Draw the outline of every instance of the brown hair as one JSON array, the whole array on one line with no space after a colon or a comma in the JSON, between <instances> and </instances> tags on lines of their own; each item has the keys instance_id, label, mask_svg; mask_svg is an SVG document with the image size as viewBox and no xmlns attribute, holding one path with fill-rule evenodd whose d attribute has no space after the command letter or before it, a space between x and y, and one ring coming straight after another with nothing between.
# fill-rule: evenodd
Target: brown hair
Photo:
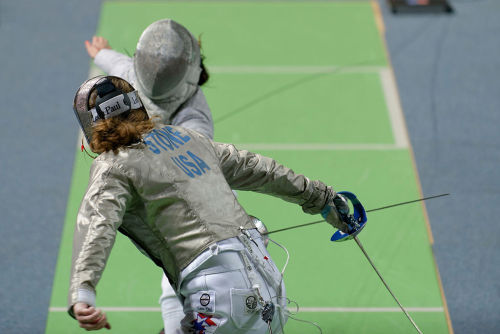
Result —
<instances>
[{"instance_id":1,"label":"brown hair","mask_svg":"<svg viewBox=\"0 0 500 334\"><path fill-rule=\"evenodd\" d=\"M201 59L200 66L202 70L199 78L198 85L201 86L205 84L208 80L210 76L203 62L205 58L202 54Z\"/></svg>"},{"instance_id":2,"label":"brown hair","mask_svg":"<svg viewBox=\"0 0 500 334\"><path fill-rule=\"evenodd\" d=\"M137 109L132 109L130 112L103 120L98 121L92 128L92 139L90 145L93 152L100 153L111 151L118 153L119 148L142 141L142 135L150 131L155 126L149 118L145 109L142 107ZM126 81L117 77L109 77L116 88L125 93L131 92L135 89ZM93 109L97 96L97 90L94 88L89 97L89 107Z\"/></svg>"},{"instance_id":3,"label":"brown hair","mask_svg":"<svg viewBox=\"0 0 500 334\"><path fill-rule=\"evenodd\" d=\"M199 87L200 86L204 85L209 79L210 76L207 69L204 64L205 57L202 53L201 55L201 59L200 63L201 71L198 83ZM202 44L201 39L201 35L199 35L198 40L198 44L200 48L200 54L201 52Z\"/></svg>"}]
</instances>

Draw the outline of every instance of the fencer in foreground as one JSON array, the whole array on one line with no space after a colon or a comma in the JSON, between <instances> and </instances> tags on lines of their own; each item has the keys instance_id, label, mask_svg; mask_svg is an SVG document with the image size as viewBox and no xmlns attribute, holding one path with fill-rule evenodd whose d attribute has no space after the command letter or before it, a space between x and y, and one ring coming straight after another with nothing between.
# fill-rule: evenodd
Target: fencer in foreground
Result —
<instances>
[{"instance_id":1,"label":"fencer in foreground","mask_svg":"<svg viewBox=\"0 0 500 334\"><path fill-rule=\"evenodd\" d=\"M75 228L69 300L69 313L77 319L81 327L92 330L110 327L105 314L97 309L95 292L118 232L127 236L157 265L161 267L175 288L183 306L182 333L280 333L286 321L286 295L281 273L276 267L251 219L239 204L231 189L249 190L271 195L302 206L306 213L316 214L322 212L334 227L347 231L347 226L339 218L337 207L346 205L331 187L298 174L270 158L246 151L240 151L230 144L217 143L194 131L175 126L154 124L149 118L136 91L125 80L114 77L96 77L85 82L78 90L74 102L75 113L92 150L100 155L93 161L87 190L82 200Z\"/></svg>"}]
</instances>

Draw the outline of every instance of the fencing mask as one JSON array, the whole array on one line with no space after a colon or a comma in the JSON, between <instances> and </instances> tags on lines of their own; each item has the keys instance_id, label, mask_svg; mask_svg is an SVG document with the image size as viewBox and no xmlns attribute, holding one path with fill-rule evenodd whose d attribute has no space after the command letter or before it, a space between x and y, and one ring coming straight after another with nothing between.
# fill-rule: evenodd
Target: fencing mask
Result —
<instances>
[{"instance_id":1,"label":"fencing mask","mask_svg":"<svg viewBox=\"0 0 500 334\"><path fill-rule=\"evenodd\" d=\"M164 19L153 23L144 30L138 42L134 60L134 69L137 79L138 88L142 94L160 106L165 105L179 105L183 103L193 95L197 88L201 69L200 65L201 61L200 48L196 39L185 27L170 19Z\"/></svg>"},{"instance_id":2,"label":"fencing mask","mask_svg":"<svg viewBox=\"0 0 500 334\"><path fill-rule=\"evenodd\" d=\"M81 85L75 94L73 108L78 121L88 143L90 143L92 138L92 128L95 123L99 121L120 115L129 113L133 109L137 109L143 106L141 101L136 91L124 92L117 88L110 79L120 80L125 81L119 77L105 76L97 76L86 81ZM90 109L89 102L92 92L97 89L97 95L94 107Z\"/></svg>"}]
</instances>

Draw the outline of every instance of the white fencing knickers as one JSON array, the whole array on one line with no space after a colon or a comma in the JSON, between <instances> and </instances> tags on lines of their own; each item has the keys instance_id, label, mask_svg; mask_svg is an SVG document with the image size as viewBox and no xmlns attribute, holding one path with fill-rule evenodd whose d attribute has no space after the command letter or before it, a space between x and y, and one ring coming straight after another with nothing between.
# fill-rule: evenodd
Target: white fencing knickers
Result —
<instances>
[{"instance_id":1,"label":"white fencing knickers","mask_svg":"<svg viewBox=\"0 0 500 334\"><path fill-rule=\"evenodd\" d=\"M209 333L228 334L244 333L253 334L263 334L268 332L268 324L262 320L262 310L265 302L271 302L276 306L271 326L273 333L280 333L286 322L286 318L284 314L286 303L285 289L282 280L282 275L270 257L257 229L246 230L242 236L225 240L213 245L194 260L181 274L178 295L182 301L185 316L181 322L182 333L209 334ZM171 332L165 327L166 334Z\"/></svg>"},{"instance_id":2,"label":"white fencing knickers","mask_svg":"<svg viewBox=\"0 0 500 334\"><path fill-rule=\"evenodd\" d=\"M181 325L180 326L181 321L184 317L183 307L178 298L167 277L163 275L161 284L162 288L162 294L159 301L161 306L162 317L164 325L165 334L182 334Z\"/></svg>"}]
</instances>

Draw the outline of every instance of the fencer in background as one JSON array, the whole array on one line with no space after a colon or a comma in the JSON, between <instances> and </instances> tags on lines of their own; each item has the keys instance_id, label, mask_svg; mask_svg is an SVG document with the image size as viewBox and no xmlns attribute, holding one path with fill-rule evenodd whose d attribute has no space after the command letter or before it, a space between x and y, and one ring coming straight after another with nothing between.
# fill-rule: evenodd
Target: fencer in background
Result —
<instances>
[{"instance_id":1,"label":"fencer in background","mask_svg":"<svg viewBox=\"0 0 500 334\"><path fill-rule=\"evenodd\" d=\"M209 75L203 63L199 42L185 27L175 21L167 19L154 22L145 29L138 42L134 56L130 57L112 49L105 37L94 36L92 41L84 41L88 53L98 67L107 74L123 78L136 88L152 120L159 123L176 125L195 130L212 139L213 135L213 122L211 112L203 92L200 87L207 82Z\"/></svg>"},{"instance_id":2,"label":"fencer in background","mask_svg":"<svg viewBox=\"0 0 500 334\"><path fill-rule=\"evenodd\" d=\"M199 43L193 35L183 26L175 21L167 19L154 22L145 29L139 39L134 57L130 57L113 50L104 37L94 36L92 41L85 41L85 46L89 55L100 69L109 75L121 77L137 88L140 97L144 104L151 119L157 123L177 125L194 130L212 139L213 135L213 122L211 112L201 87L210 77L204 65ZM180 322L184 315L181 305L166 276L163 275L161 283L162 291L160 302L165 329L167 334L172 334L180 332Z\"/></svg>"}]
</instances>

